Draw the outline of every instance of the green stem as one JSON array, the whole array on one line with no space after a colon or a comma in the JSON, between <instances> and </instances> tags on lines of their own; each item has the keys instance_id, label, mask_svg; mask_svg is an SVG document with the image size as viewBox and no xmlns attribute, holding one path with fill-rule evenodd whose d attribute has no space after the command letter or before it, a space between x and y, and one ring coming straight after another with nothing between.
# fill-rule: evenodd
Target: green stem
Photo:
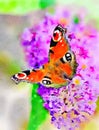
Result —
<instances>
[{"instance_id":1,"label":"green stem","mask_svg":"<svg viewBox=\"0 0 99 130\"><path fill-rule=\"evenodd\" d=\"M26 130L37 130L38 128L43 122L46 118L48 113L48 112L43 106L44 101L43 100L37 93L37 90L39 86L38 84L33 84L32 92L31 103L32 106L30 116L28 127L28 129Z\"/></svg>"}]
</instances>

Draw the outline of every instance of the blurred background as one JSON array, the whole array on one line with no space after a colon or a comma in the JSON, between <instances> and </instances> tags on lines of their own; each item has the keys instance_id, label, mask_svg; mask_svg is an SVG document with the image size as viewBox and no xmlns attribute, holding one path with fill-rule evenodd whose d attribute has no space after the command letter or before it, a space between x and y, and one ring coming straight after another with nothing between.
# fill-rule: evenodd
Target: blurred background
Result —
<instances>
[{"instance_id":1,"label":"blurred background","mask_svg":"<svg viewBox=\"0 0 99 130\"><path fill-rule=\"evenodd\" d=\"M18 85L16 85L12 82L10 78L12 74L19 72L20 70L27 69L28 67L26 62L25 61L24 53L21 46L20 41L21 43L21 37L23 30L27 27L31 27L36 24L40 22L46 12L54 12L57 6L61 8L65 7L65 8L75 12L79 11L79 10L83 12L86 11L89 15L86 17L91 20L93 24L95 24L99 30L99 0L85 0L81 1L77 0L28 0L0 0L0 130L32 130L32 129L28 127L29 118L31 110L31 102L32 88L30 84L26 83L22 83ZM85 124L79 129L84 130L99 130L99 119L98 112L96 112L96 113L92 118L90 122L87 122L87 125ZM38 130L57 130L54 126L50 124L50 118L48 115L43 121L41 124L39 124ZM37 117L35 112L35 116Z\"/></svg>"}]
</instances>

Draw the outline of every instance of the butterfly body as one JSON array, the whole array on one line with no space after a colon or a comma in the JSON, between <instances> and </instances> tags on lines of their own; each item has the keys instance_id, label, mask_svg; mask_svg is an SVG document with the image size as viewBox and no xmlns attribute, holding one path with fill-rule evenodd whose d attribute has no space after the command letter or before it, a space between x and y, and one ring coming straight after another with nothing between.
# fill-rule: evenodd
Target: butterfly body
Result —
<instances>
[{"instance_id":1,"label":"butterfly body","mask_svg":"<svg viewBox=\"0 0 99 130\"><path fill-rule=\"evenodd\" d=\"M12 79L17 83L22 82L20 81L25 81L33 83L40 83L45 86L48 87L53 87L57 88L61 87L65 85L66 86L72 79L76 71L77 66L76 59L74 54L71 50L68 42L66 38L65 37L66 29L61 26L62 25L57 25L55 29L54 28L53 37L51 39L49 53L49 61L43 65L41 69L35 69L23 71L19 73L12 76Z\"/></svg>"}]
</instances>

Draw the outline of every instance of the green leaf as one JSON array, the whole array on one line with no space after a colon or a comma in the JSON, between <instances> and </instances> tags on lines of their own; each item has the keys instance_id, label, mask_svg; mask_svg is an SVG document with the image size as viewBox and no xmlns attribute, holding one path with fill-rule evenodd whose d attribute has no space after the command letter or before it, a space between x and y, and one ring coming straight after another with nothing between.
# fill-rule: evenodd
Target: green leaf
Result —
<instances>
[{"instance_id":1,"label":"green leaf","mask_svg":"<svg viewBox=\"0 0 99 130\"><path fill-rule=\"evenodd\" d=\"M40 0L40 4L39 2L41 8L44 9L48 7L49 6L54 6L55 4L55 0Z\"/></svg>"},{"instance_id":2,"label":"green leaf","mask_svg":"<svg viewBox=\"0 0 99 130\"><path fill-rule=\"evenodd\" d=\"M73 20L75 24L78 24L79 22L79 17L77 16L75 16Z\"/></svg>"},{"instance_id":3,"label":"green leaf","mask_svg":"<svg viewBox=\"0 0 99 130\"><path fill-rule=\"evenodd\" d=\"M39 9L39 0L27 0L29 1L25 0L0 0L0 13L4 13L19 14L25 14L33 10L35 10Z\"/></svg>"},{"instance_id":4,"label":"green leaf","mask_svg":"<svg viewBox=\"0 0 99 130\"><path fill-rule=\"evenodd\" d=\"M96 102L97 107L96 108L96 112L99 112L99 96L98 99Z\"/></svg>"}]
</instances>

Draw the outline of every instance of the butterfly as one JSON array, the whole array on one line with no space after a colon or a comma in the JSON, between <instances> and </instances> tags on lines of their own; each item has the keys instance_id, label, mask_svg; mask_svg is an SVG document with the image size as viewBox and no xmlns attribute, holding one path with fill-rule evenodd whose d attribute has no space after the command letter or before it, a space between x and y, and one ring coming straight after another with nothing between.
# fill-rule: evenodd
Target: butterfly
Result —
<instances>
[{"instance_id":1,"label":"butterfly","mask_svg":"<svg viewBox=\"0 0 99 130\"><path fill-rule=\"evenodd\" d=\"M14 80L16 84L17 84L22 81L26 81L32 83L39 83L46 87L50 87L57 88L68 85L70 83L76 72L77 66L76 57L73 51L72 51L68 41L66 37L67 29L63 27L60 24L56 26L53 32L53 33L52 37L50 41L49 56L48 54L49 61L42 66L42 68L36 69L26 70L18 73L12 76L12 80Z\"/></svg>"}]
</instances>

